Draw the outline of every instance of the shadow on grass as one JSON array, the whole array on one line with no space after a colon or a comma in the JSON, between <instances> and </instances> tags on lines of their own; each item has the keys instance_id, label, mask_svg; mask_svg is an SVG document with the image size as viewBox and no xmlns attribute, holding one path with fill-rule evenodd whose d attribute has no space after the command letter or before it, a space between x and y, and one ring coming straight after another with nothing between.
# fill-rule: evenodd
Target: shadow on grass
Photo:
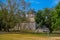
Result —
<instances>
[{"instance_id":1,"label":"shadow on grass","mask_svg":"<svg viewBox=\"0 0 60 40\"><path fill-rule=\"evenodd\" d=\"M49 33L51 34L47 33L39 33L31 32L21 31L17 31L5 32L1 32L0 30L0 35L3 34L28 34L40 36L47 36L51 37L49 36L56 37L54 36L60 37L60 33Z\"/></svg>"}]
</instances>

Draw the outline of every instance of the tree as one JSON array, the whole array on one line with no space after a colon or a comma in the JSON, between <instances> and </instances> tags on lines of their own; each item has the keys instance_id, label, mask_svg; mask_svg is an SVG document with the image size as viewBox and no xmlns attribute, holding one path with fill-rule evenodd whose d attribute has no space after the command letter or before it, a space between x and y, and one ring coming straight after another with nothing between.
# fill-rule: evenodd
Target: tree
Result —
<instances>
[{"instance_id":1,"label":"tree","mask_svg":"<svg viewBox=\"0 0 60 40\"><path fill-rule=\"evenodd\" d=\"M37 28L42 27L44 23L44 17L42 16L43 12L44 11L39 10L41 11L38 11L36 15L35 20L38 26Z\"/></svg>"},{"instance_id":2,"label":"tree","mask_svg":"<svg viewBox=\"0 0 60 40\"><path fill-rule=\"evenodd\" d=\"M44 10L44 16L45 14L44 18L45 16L45 25L50 31L51 34L53 30L52 27L52 23L51 14L52 10L47 8Z\"/></svg>"},{"instance_id":3,"label":"tree","mask_svg":"<svg viewBox=\"0 0 60 40\"><path fill-rule=\"evenodd\" d=\"M57 31L55 30L60 30L60 20L59 22L60 18L60 1L57 6L52 10L52 15L51 13L52 17L51 16L52 20L52 26L53 30Z\"/></svg>"},{"instance_id":4,"label":"tree","mask_svg":"<svg viewBox=\"0 0 60 40\"><path fill-rule=\"evenodd\" d=\"M1 26L0 28L3 28L4 29L4 31L9 31L10 28L12 28L18 24L20 25L20 23L21 23L23 22L26 21L25 12L26 12L25 10L27 9L29 4L27 2L25 2L25 0L15 0L13 1L13 0L6 0L6 3L3 2L2 1L0 2L0 7L1 9L0 9L0 15L1 15L0 23L2 23L2 24L0 24ZM6 3L8 3L6 4ZM23 17L22 17L23 16ZM3 25L4 25L4 26ZM2 29L1 30L2 30Z\"/></svg>"},{"instance_id":5,"label":"tree","mask_svg":"<svg viewBox=\"0 0 60 40\"><path fill-rule=\"evenodd\" d=\"M38 27L43 27L45 25L50 31L51 34L53 30L51 26L52 26L51 21L52 23L51 18L51 13L50 15L51 11L51 10L47 8L41 11L38 11L36 16L35 19L36 23L40 26Z\"/></svg>"}]
</instances>

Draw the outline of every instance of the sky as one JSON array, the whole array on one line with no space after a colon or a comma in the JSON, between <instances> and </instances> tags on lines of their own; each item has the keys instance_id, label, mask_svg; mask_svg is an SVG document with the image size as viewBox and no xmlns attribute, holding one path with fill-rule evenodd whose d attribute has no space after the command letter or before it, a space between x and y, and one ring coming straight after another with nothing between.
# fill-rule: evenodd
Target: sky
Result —
<instances>
[{"instance_id":1,"label":"sky","mask_svg":"<svg viewBox=\"0 0 60 40\"><path fill-rule=\"evenodd\" d=\"M58 3L59 1L60 3L60 0L26 0L26 2L30 2L31 4L30 8L32 8L36 10L37 12L37 10L41 10L45 8L51 8L55 7Z\"/></svg>"},{"instance_id":2,"label":"sky","mask_svg":"<svg viewBox=\"0 0 60 40\"><path fill-rule=\"evenodd\" d=\"M31 6L30 4L30 8L35 10L38 11L36 10L41 10L45 8L51 8L55 7L58 3L59 1L60 3L60 0L25 0L26 2L30 2ZM1 1L2 0L0 0L0 1ZM3 0L3 1L4 1L5 0Z\"/></svg>"}]
</instances>

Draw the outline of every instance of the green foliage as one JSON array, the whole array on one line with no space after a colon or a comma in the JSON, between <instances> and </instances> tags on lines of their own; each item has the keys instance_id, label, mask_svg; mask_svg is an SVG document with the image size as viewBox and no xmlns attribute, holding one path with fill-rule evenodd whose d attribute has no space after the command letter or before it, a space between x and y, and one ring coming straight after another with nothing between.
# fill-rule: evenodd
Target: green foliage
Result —
<instances>
[{"instance_id":1,"label":"green foliage","mask_svg":"<svg viewBox=\"0 0 60 40\"><path fill-rule=\"evenodd\" d=\"M48 27L51 33L53 30L60 30L60 1L57 6L55 8L51 9L46 8L46 9L38 11L36 16L35 19L35 20L37 24L41 24L42 26L45 25L46 25L47 29Z\"/></svg>"},{"instance_id":2,"label":"green foliage","mask_svg":"<svg viewBox=\"0 0 60 40\"><path fill-rule=\"evenodd\" d=\"M51 15L52 15L51 19L52 17L52 26L53 30L60 30L60 1L58 4L54 9Z\"/></svg>"},{"instance_id":3,"label":"green foliage","mask_svg":"<svg viewBox=\"0 0 60 40\"><path fill-rule=\"evenodd\" d=\"M25 14L27 10L29 9L27 3L24 0L20 0L20 1L18 0L19 2L17 3L17 1L16 0L15 1L12 1L12 0L6 0L7 1L7 4L6 3L0 2L0 30L4 29L6 31L7 30L9 31L9 29L15 27L17 24L23 23L23 22L27 22L26 15ZM43 27L45 25L47 28L49 28L50 32L52 32L53 30L60 30L60 2L56 5L56 7L53 8L53 9L46 8L44 10L40 10L37 13L35 18L36 23L38 24L38 27ZM2 3L3 3L3 4ZM27 9L28 8L28 9ZM26 9L27 9L27 10ZM19 26L20 26L20 25Z\"/></svg>"},{"instance_id":4,"label":"green foliage","mask_svg":"<svg viewBox=\"0 0 60 40\"><path fill-rule=\"evenodd\" d=\"M39 27L43 27L45 25L50 31L51 32L52 32L51 23L51 13L50 15L51 11L51 10L47 8L41 11L38 11L36 16L35 19L37 24L39 24Z\"/></svg>"},{"instance_id":5,"label":"green foliage","mask_svg":"<svg viewBox=\"0 0 60 40\"><path fill-rule=\"evenodd\" d=\"M22 0L18 0L16 1L16 0L12 1L12 0L6 0L6 3L2 2L0 3L0 7L1 9L0 9L0 30L4 29L4 31L9 31L9 29L15 27L18 24L18 25L23 22L26 21L26 19L24 15L25 14L25 11L24 10L26 9L26 7L24 7L25 9L23 10L23 8L19 8L26 5L26 4L22 4L26 2L24 0L23 1ZM21 17L21 14L23 17ZM22 9L21 11L20 9ZM22 2L24 2L22 3ZM6 3L8 3L6 4ZM18 1L19 1L19 2ZM18 2L18 3L17 3ZM2 3L3 3L3 4ZM21 4L21 5L20 5ZM23 12L24 12L24 13Z\"/></svg>"},{"instance_id":6,"label":"green foliage","mask_svg":"<svg viewBox=\"0 0 60 40\"><path fill-rule=\"evenodd\" d=\"M43 15L43 10L42 12L41 10L37 12L35 19L36 23L41 27L43 25L44 19L42 13Z\"/></svg>"}]
</instances>

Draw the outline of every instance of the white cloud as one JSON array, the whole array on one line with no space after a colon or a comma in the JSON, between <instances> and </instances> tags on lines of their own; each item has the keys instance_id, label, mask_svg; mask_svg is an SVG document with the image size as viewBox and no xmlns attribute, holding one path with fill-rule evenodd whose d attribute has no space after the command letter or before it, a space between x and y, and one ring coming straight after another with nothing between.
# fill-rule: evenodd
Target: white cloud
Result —
<instances>
[{"instance_id":1,"label":"white cloud","mask_svg":"<svg viewBox=\"0 0 60 40\"><path fill-rule=\"evenodd\" d=\"M55 0L54 3L57 4L58 4L58 3L60 0Z\"/></svg>"},{"instance_id":2,"label":"white cloud","mask_svg":"<svg viewBox=\"0 0 60 40\"><path fill-rule=\"evenodd\" d=\"M40 4L40 2L32 0L28 2L30 2L36 4Z\"/></svg>"},{"instance_id":3,"label":"white cloud","mask_svg":"<svg viewBox=\"0 0 60 40\"><path fill-rule=\"evenodd\" d=\"M60 0L53 0L50 6L53 6L58 4L59 1L60 3Z\"/></svg>"}]
</instances>

